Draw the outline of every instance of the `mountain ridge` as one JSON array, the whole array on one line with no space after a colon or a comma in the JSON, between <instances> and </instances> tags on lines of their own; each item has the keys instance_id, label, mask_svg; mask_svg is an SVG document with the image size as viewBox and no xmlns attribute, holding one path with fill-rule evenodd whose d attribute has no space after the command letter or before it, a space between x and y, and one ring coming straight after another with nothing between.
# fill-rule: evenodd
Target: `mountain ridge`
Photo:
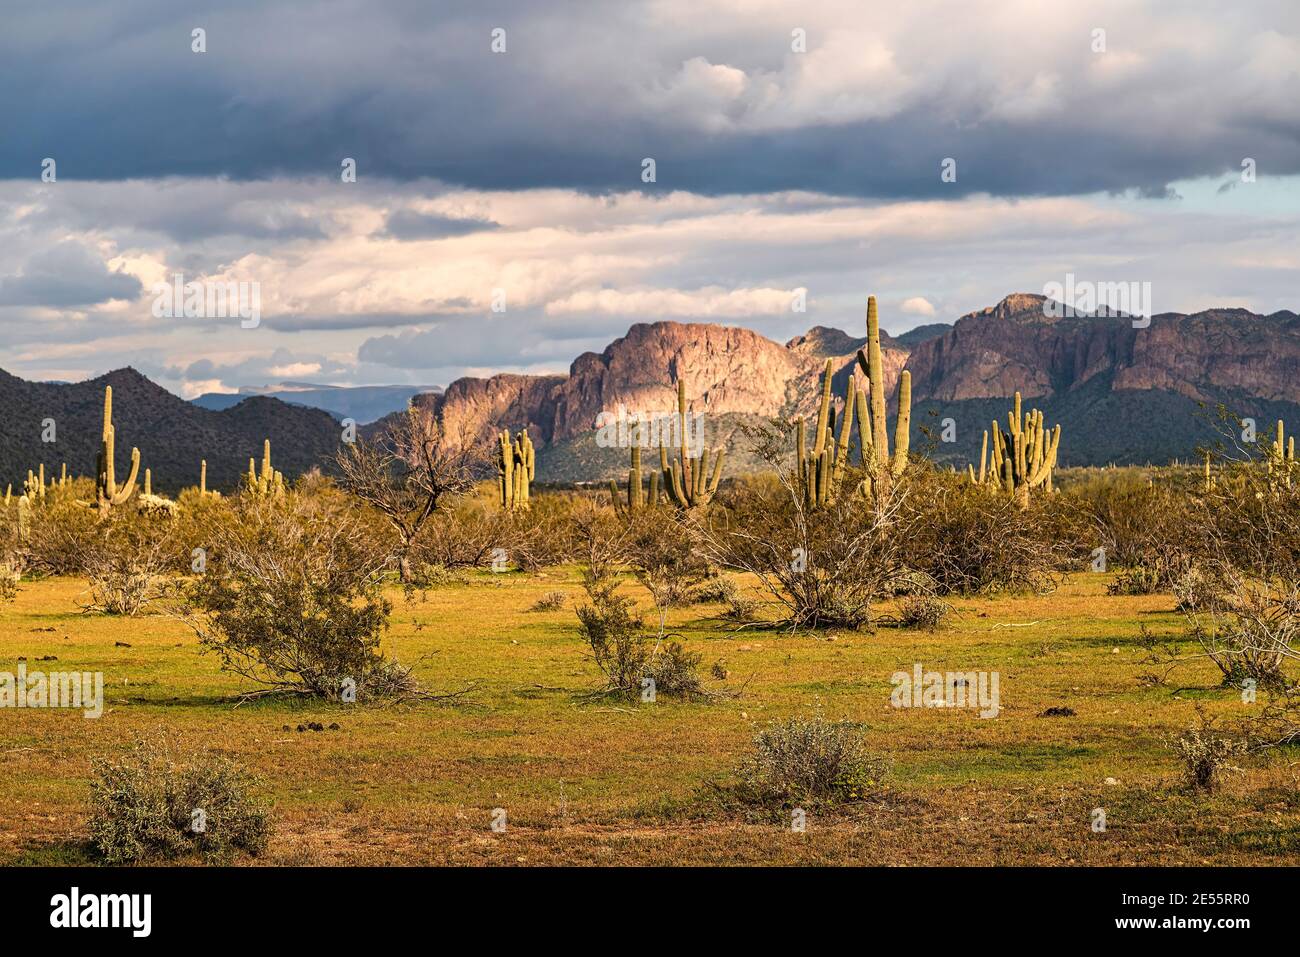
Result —
<instances>
[{"instance_id":1,"label":"mountain ridge","mask_svg":"<svg viewBox=\"0 0 1300 957\"><path fill-rule=\"evenodd\" d=\"M913 448L921 451L946 418L954 422L957 441L934 443L928 452L938 461L962 464L977 457L982 430L1004 415L1015 390L1065 427L1062 464L1147 463L1189 458L1212 436L1207 413L1220 402L1239 415L1256 417L1262 431L1278 416L1300 423L1300 315L1284 309L1265 316L1239 307L1215 307L1190 314L1160 313L1141 329L1128 318L1046 316L1041 295L1014 293L989 307L968 313L917 342L881 333L885 388L892 401L899 375L906 366L913 381ZM596 415L670 414L676 411L676 379L685 381L690 410L706 415L708 445L731 445L736 470L754 466L737 448L737 430L747 423L814 414L821 371L829 359L838 396L855 368L855 353L865 340L833 327L816 326L782 344L744 327L665 321L635 323L603 350L576 356L567 374L504 374L456 379L441 392L417 394L409 401L438 418L450 435L485 444L502 429L528 429L538 450L539 481L597 480L626 470L627 450L596 448ZM208 410L171 394L131 368L72 384L30 383L0 369L0 402L12 427L0 433L0 482L18 485L41 460L52 475L65 460L76 474L90 474L98 447L103 385L114 384L119 469L135 444L162 490L196 483L199 458L207 458L211 485L231 488L269 436L276 466L289 478L324 462L338 447L341 429L329 413L268 396L247 396L223 411ZM41 421L54 417L60 433L57 447L41 446ZM362 431L378 432L388 419L382 418Z\"/></svg>"}]
</instances>

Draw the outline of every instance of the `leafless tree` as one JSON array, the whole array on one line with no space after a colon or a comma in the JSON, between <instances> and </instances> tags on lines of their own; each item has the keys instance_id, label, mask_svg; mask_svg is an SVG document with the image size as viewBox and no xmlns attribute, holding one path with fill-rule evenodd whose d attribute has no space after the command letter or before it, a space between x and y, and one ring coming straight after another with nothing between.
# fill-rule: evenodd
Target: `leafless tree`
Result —
<instances>
[{"instance_id":1,"label":"leafless tree","mask_svg":"<svg viewBox=\"0 0 1300 957\"><path fill-rule=\"evenodd\" d=\"M402 582L411 581L410 549L427 520L453 497L470 491L484 459L481 450L463 435L449 436L431 414L412 406L373 438L360 438L342 448L336 457L341 487L381 512L398 535L397 557Z\"/></svg>"}]
</instances>

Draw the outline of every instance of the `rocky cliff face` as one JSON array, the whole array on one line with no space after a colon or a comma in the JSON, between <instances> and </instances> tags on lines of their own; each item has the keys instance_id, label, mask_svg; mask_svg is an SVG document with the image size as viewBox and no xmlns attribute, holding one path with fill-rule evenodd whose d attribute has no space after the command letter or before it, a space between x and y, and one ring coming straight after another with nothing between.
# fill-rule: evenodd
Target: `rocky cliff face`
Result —
<instances>
[{"instance_id":1,"label":"rocky cliff face","mask_svg":"<svg viewBox=\"0 0 1300 957\"><path fill-rule=\"evenodd\" d=\"M943 401L1005 397L1019 390L1027 397L1057 395L1081 388L1098 375L1110 375L1112 390L1164 390L1198 400L1212 400L1233 392L1273 401L1300 402L1300 317L1288 311L1262 317L1242 309L1207 310L1189 316L1172 313L1155 315L1147 328L1137 329L1127 318L1091 318L1053 319L1043 316L1044 297L1018 293L995 306L963 317L945 335L917 345L908 358L915 396Z\"/></svg>"},{"instance_id":2,"label":"rocky cliff face","mask_svg":"<svg viewBox=\"0 0 1300 957\"><path fill-rule=\"evenodd\" d=\"M835 361L837 389L841 389L864 339L854 339L842 331L819 327L783 346L748 329L707 324L659 323L633 325L625 336L613 342L601 354L587 353L574 360L568 376L497 375L487 379L461 379L451 384L442 396L421 396L419 402L439 416L450 433L484 439L503 428L517 430L526 426L540 448L594 431L599 413L672 414L676 409L676 381L685 381L691 411L719 417L733 413L770 417L812 413L817 404L817 385L826 357ZM881 337L887 389L893 390L908 353L885 336Z\"/></svg>"}]
</instances>

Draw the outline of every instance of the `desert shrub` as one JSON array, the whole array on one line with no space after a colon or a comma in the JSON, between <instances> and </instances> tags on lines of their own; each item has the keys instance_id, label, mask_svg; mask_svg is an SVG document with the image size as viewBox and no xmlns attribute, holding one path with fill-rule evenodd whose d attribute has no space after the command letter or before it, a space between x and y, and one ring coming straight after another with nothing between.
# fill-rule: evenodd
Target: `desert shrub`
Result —
<instances>
[{"instance_id":1,"label":"desert shrub","mask_svg":"<svg viewBox=\"0 0 1300 957\"><path fill-rule=\"evenodd\" d=\"M644 510L629 517L623 543L623 556L638 580L650 594L660 617L660 635L664 632L667 608L689 604L695 589L709 574L709 568L685 523L670 515L657 514L652 510Z\"/></svg>"},{"instance_id":2,"label":"desert shrub","mask_svg":"<svg viewBox=\"0 0 1300 957\"><path fill-rule=\"evenodd\" d=\"M426 409L412 404L404 414L389 416L372 436L358 436L355 441L344 443L333 460L340 487L386 519L393 543L391 555L403 583L412 582L412 547L431 515L474 489L474 477L481 467L481 450L464 435L447 434L441 422Z\"/></svg>"},{"instance_id":3,"label":"desert shrub","mask_svg":"<svg viewBox=\"0 0 1300 957\"><path fill-rule=\"evenodd\" d=\"M1158 572L1146 566L1136 566L1121 570L1107 588L1107 595L1148 595L1158 593L1167 584L1167 580Z\"/></svg>"},{"instance_id":4,"label":"desert shrub","mask_svg":"<svg viewBox=\"0 0 1300 957\"><path fill-rule=\"evenodd\" d=\"M651 679L654 693L687 699L694 699L707 696L698 674L703 654L688 650L679 642L670 640L654 646L646 657L641 673L641 679Z\"/></svg>"},{"instance_id":5,"label":"desert shrub","mask_svg":"<svg viewBox=\"0 0 1300 957\"><path fill-rule=\"evenodd\" d=\"M596 665L606 677L606 690L630 696L640 693L641 679L645 674L650 648L644 633L644 622L635 611L635 601L617 593L617 581L598 583L588 582L586 590L591 603L579 606L576 610L579 626L579 634L586 644Z\"/></svg>"},{"instance_id":6,"label":"desert shrub","mask_svg":"<svg viewBox=\"0 0 1300 957\"><path fill-rule=\"evenodd\" d=\"M1167 590L1172 578L1194 558L1197 539L1197 506L1189 488L1182 487L1169 475L1160 476L1160 482L1135 470L1099 470L1094 474L1071 484L1063 494L1064 504L1078 522L1073 533L1079 537L1078 545L1087 553L1097 548L1104 548L1108 565L1133 568L1142 567L1160 576L1160 590Z\"/></svg>"},{"instance_id":7,"label":"desert shrub","mask_svg":"<svg viewBox=\"0 0 1300 957\"><path fill-rule=\"evenodd\" d=\"M1261 686L1279 688L1290 683L1284 672L1284 664L1297 656L1297 640L1300 636L1300 587L1269 583L1248 579L1235 572L1228 572L1219 592L1206 599L1200 609L1188 613L1191 624L1190 635L1200 643L1205 653L1222 672L1225 684L1239 687L1247 677Z\"/></svg>"},{"instance_id":8,"label":"desert shrub","mask_svg":"<svg viewBox=\"0 0 1300 957\"><path fill-rule=\"evenodd\" d=\"M573 493L548 491L532 494L528 511L510 516L511 526L507 549L511 559L521 570L529 572L571 561L575 558L572 518L573 512L582 499Z\"/></svg>"},{"instance_id":9,"label":"desert shrub","mask_svg":"<svg viewBox=\"0 0 1300 957\"><path fill-rule=\"evenodd\" d=\"M1183 612L1205 611L1212 608L1220 595L1226 589L1222 577L1198 563L1188 567L1173 581L1172 590L1177 600L1176 610Z\"/></svg>"},{"instance_id":10,"label":"desert shrub","mask_svg":"<svg viewBox=\"0 0 1300 957\"><path fill-rule=\"evenodd\" d=\"M898 623L903 627L927 630L937 630L946 624L951 613L951 605L939 598L928 595L916 595L906 598L901 604L898 616Z\"/></svg>"},{"instance_id":11,"label":"desert shrub","mask_svg":"<svg viewBox=\"0 0 1300 957\"><path fill-rule=\"evenodd\" d=\"M990 594L1004 592L1048 593L1056 587L1059 571L1067 562L1070 547L1054 535L1054 513L1060 509L1055 496L1031 496L1029 509L1021 509L1011 496L969 484L962 476L934 472L919 464L904 473L909 494L898 522L907 535L906 553L909 575L923 574L932 594Z\"/></svg>"},{"instance_id":12,"label":"desert shrub","mask_svg":"<svg viewBox=\"0 0 1300 957\"><path fill-rule=\"evenodd\" d=\"M74 575L84 573L88 549L95 541L99 524L97 512L68 497L62 496L32 509L28 539L24 547L28 567L41 574L54 575ZM87 490L92 501L94 493L92 484Z\"/></svg>"},{"instance_id":13,"label":"desert shrub","mask_svg":"<svg viewBox=\"0 0 1300 957\"><path fill-rule=\"evenodd\" d=\"M1203 714L1198 717L1198 722L1170 741L1170 746L1182 763L1184 783L1191 789L1209 792L1214 790L1223 770L1230 766L1229 761L1247 752L1247 744L1241 737L1220 731Z\"/></svg>"},{"instance_id":14,"label":"desert shrub","mask_svg":"<svg viewBox=\"0 0 1300 957\"><path fill-rule=\"evenodd\" d=\"M193 574L194 549L210 549L216 527L231 519L232 500L211 494L201 496L197 489L188 489L181 492L177 499L178 511L172 526L172 536L175 546L171 554L173 561L171 571L185 575Z\"/></svg>"},{"instance_id":15,"label":"desert shrub","mask_svg":"<svg viewBox=\"0 0 1300 957\"><path fill-rule=\"evenodd\" d=\"M689 598L692 603L726 604L735 600L742 593L739 584L733 577L725 575L717 575L708 578L696 586L691 590Z\"/></svg>"},{"instance_id":16,"label":"desert shrub","mask_svg":"<svg viewBox=\"0 0 1300 957\"><path fill-rule=\"evenodd\" d=\"M820 714L810 718L793 717L770 725L754 737L751 752L741 763L737 772L738 782L729 792L732 797L744 804L773 810L799 807L806 810L833 807L865 800L881 790L887 767L886 761L869 751L861 727L853 723L827 721Z\"/></svg>"},{"instance_id":17,"label":"desert shrub","mask_svg":"<svg viewBox=\"0 0 1300 957\"><path fill-rule=\"evenodd\" d=\"M620 583L617 573L620 562L625 559L633 532L606 512L590 507L579 510L574 519L575 535L587 560L583 575L583 585L588 601L575 609L579 624L579 634L606 680L602 692L630 698L640 697L645 679L653 680L655 694L691 698L705 695L697 673L701 655L686 651L677 641L651 640L633 599L619 593Z\"/></svg>"},{"instance_id":18,"label":"desert shrub","mask_svg":"<svg viewBox=\"0 0 1300 957\"><path fill-rule=\"evenodd\" d=\"M891 582L905 570L909 531L900 520L905 489L877 507L856 491L862 476L851 470L845 475L842 494L832 503L816 508L808 506L781 450L793 444L780 429L751 431L759 456L772 465L775 473L766 480L738 482L720 491L708 516L699 522L695 533L703 556L710 564L755 575L761 595L781 610L781 616L767 624L774 627L805 628L843 627L855 629L870 625L873 605L887 595Z\"/></svg>"},{"instance_id":19,"label":"desert shrub","mask_svg":"<svg viewBox=\"0 0 1300 957\"><path fill-rule=\"evenodd\" d=\"M251 795L256 781L224 758L207 753L180 757L164 744L148 739L122 760L94 759L92 769L90 834L93 843L108 864L128 864L147 860L172 859L196 853L223 861L238 850L257 855L266 848L272 827L265 807Z\"/></svg>"},{"instance_id":20,"label":"desert shrub","mask_svg":"<svg viewBox=\"0 0 1300 957\"><path fill-rule=\"evenodd\" d=\"M503 511L490 497L490 489L480 489L478 493L458 501L453 507L435 513L411 546L411 560L417 564L441 565L447 568L471 568L491 565L496 549L502 549L508 556L511 551L511 516Z\"/></svg>"},{"instance_id":21,"label":"desert shrub","mask_svg":"<svg viewBox=\"0 0 1300 957\"><path fill-rule=\"evenodd\" d=\"M140 516L134 509L120 508L100 519L85 540L79 564L89 584L81 599L82 612L132 617L147 611L148 607L162 597L166 586L166 574L177 548L169 520Z\"/></svg>"},{"instance_id":22,"label":"desert shrub","mask_svg":"<svg viewBox=\"0 0 1300 957\"><path fill-rule=\"evenodd\" d=\"M554 590L547 592L535 601L529 610L536 612L549 612L561 609L567 601L569 595L562 591Z\"/></svg>"},{"instance_id":23,"label":"desert shrub","mask_svg":"<svg viewBox=\"0 0 1300 957\"><path fill-rule=\"evenodd\" d=\"M337 699L354 691L357 702L417 692L409 672L384 657L379 646L392 609L379 588L388 556L374 547L354 509L329 500L289 493L281 499L242 496L229 521L216 530L206 573L183 585L172 610L196 631L204 648L218 654L223 668L265 685L268 690Z\"/></svg>"},{"instance_id":24,"label":"desert shrub","mask_svg":"<svg viewBox=\"0 0 1300 957\"><path fill-rule=\"evenodd\" d=\"M938 583L929 575L922 571L906 570L890 583L889 594L898 597L908 597L918 595L934 595L938 590Z\"/></svg>"},{"instance_id":25,"label":"desert shrub","mask_svg":"<svg viewBox=\"0 0 1300 957\"><path fill-rule=\"evenodd\" d=\"M467 585L470 577L461 569L448 567L440 564L420 563L411 574L411 584L418 588L431 589Z\"/></svg>"}]
</instances>

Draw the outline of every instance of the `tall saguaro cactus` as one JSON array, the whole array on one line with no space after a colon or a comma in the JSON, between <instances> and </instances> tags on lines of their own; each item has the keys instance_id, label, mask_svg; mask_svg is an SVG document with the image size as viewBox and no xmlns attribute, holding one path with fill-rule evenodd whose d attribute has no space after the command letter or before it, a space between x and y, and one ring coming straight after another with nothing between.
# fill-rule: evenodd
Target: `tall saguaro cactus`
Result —
<instances>
[{"instance_id":1,"label":"tall saguaro cactus","mask_svg":"<svg viewBox=\"0 0 1300 957\"><path fill-rule=\"evenodd\" d=\"M501 506L508 511L522 511L530 508L531 483L535 477L535 449L526 429L522 429L513 441L508 430L504 430L498 435L497 450L498 489Z\"/></svg>"},{"instance_id":2,"label":"tall saguaro cactus","mask_svg":"<svg viewBox=\"0 0 1300 957\"><path fill-rule=\"evenodd\" d=\"M116 481L114 458L115 454L115 431L112 422L112 386L105 386L101 446L97 463L97 492L96 505L101 516L105 515L114 507L124 504L134 492L140 464L140 454L137 448L131 448L131 469L126 481L119 486Z\"/></svg>"},{"instance_id":3,"label":"tall saguaro cactus","mask_svg":"<svg viewBox=\"0 0 1300 957\"><path fill-rule=\"evenodd\" d=\"M1003 432L996 420L992 424L992 458L986 462L989 432L984 433L979 474L975 474L973 467L968 467L970 478L976 484L987 485L1011 495L1022 509L1029 507L1031 489L1043 487L1047 492L1052 492L1052 477L1057 461L1061 432L1060 424L1049 430L1044 426L1044 412L1034 409L1022 414L1022 396L1016 391L1013 410L1008 413L1009 432Z\"/></svg>"},{"instance_id":4,"label":"tall saguaro cactus","mask_svg":"<svg viewBox=\"0 0 1300 957\"><path fill-rule=\"evenodd\" d=\"M862 376L849 375L836 439L836 416L832 401L833 360L827 359L823 372L820 403L811 453L807 448L806 423L802 418L796 421L797 460L799 485L807 507L817 507L834 501L850 459L850 448L855 419L860 439L859 454L864 476L859 491L881 508L888 499L893 485L907 468L910 439L911 392L910 371L900 373L894 440L894 452L890 453L877 301L869 295L867 313L868 341L866 351L859 350L856 357Z\"/></svg>"},{"instance_id":5,"label":"tall saguaro cactus","mask_svg":"<svg viewBox=\"0 0 1300 957\"><path fill-rule=\"evenodd\" d=\"M719 447L712 450L714 468L709 476L710 450L704 447L698 459L689 455L687 423L687 401L684 381L679 379L677 384L678 398L678 420L680 439L677 462L670 462L667 450L661 441L659 448L663 484L670 501L680 510L687 511L707 506L716 492L722 474L725 450Z\"/></svg>"},{"instance_id":6,"label":"tall saguaro cactus","mask_svg":"<svg viewBox=\"0 0 1300 957\"><path fill-rule=\"evenodd\" d=\"M866 386L870 396L870 433L867 427L866 409L861 398L858 402L863 459L867 475L863 489L880 505L887 499L895 481L901 477L907 467L910 437L911 391L910 371L904 370L900 373L893 453L891 457L888 441L888 428L877 304L875 296L869 296L867 317L868 337L867 352L858 351L857 360L867 379Z\"/></svg>"}]
</instances>

